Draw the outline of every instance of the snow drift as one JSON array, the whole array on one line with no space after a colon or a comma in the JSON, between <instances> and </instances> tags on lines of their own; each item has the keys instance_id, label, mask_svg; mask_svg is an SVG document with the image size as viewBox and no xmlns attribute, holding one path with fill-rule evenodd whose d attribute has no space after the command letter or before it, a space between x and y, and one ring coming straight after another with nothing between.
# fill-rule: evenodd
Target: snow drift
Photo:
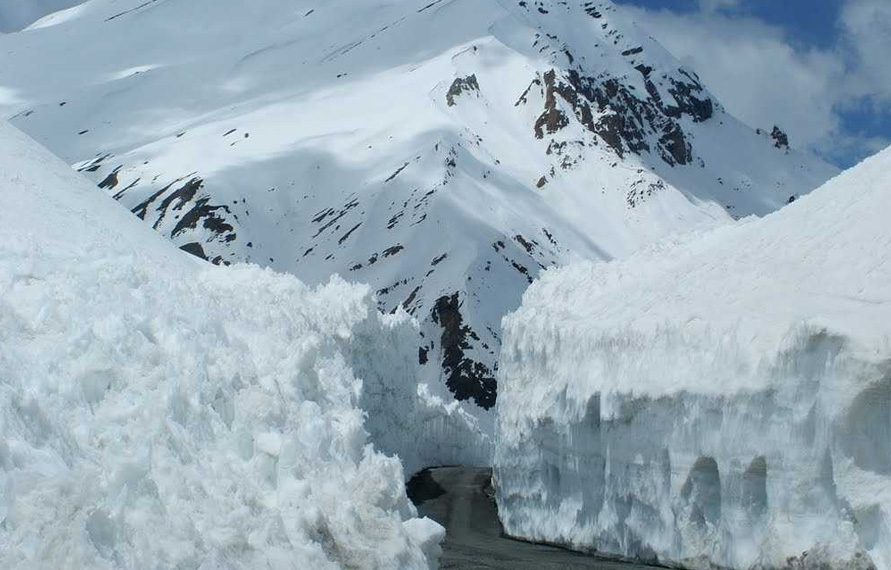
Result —
<instances>
[{"instance_id":1,"label":"snow drift","mask_svg":"<svg viewBox=\"0 0 891 570\"><path fill-rule=\"evenodd\" d=\"M827 183L824 187L765 219L747 221L644 252L623 263L578 265L548 272L525 294L522 308L506 319L497 417L495 474L503 523L510 534L634 557L695 566L815 568L819 566L891 569L891 229L891 148Z\"/></svg>"},{"instance_id":2,"label":"snow drift","mask_svg":"<svg viewBox=\"0 0 891 570\"><path fill-rule=\"evenodd\" d=\"M0 567L9 569L104 568L296 569L317 568L426 568L435 562L443 529L429 520L419 518L406 498L401 462L378 451L368 441L389 452L406 452L408 463L466 460L484 446L473 426L460 412L418 392L416 379L398 343L401 336L418 334L406 314L380 317L367 288L336 280L312 289L294 278L251 266L213 267L184 254L22 134L3 123L0 138L0 334ZM394 405L412 426L393 425ZM426 455L415 454L421 437L427 437Z\"/></svg>"}]
</instances>

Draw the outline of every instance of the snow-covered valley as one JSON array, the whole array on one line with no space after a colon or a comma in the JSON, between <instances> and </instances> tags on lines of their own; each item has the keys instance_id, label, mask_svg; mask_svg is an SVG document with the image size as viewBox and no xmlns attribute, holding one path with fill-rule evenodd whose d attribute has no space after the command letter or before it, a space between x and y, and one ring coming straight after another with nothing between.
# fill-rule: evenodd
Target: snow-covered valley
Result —
<instances>
[{"instance_id":1,"label":"snow-covered valley","mask_svg":"<svg viewBox=\"0 0 891 570\"><path fill-rule=\"evenodd\" d=\"M816 187L837 170L788 146L782 137L756 132L730 116L697 78L608 2L368 0L95 0L42 19L24 32L0 36L1 110L14 124L88 176L148 224L186 250L217 263L251 262L296 275L309 284L325 283L332 274L371 286L383 313L402 306L422 323L415 351L435 394L470 402L469 410L489 426L497 392L495 377L502 316L519 306L522 292L544 268L577 260L617 259L664 235L752 214L763 215Z\"/></svg>"}]
</instances>

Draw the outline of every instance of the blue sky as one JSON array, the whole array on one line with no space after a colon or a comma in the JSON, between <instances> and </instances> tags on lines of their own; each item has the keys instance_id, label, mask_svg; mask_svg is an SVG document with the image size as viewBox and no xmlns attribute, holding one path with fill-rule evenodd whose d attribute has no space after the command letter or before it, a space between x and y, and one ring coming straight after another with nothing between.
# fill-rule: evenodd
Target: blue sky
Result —
<instances>
[{"instance_id":1,"label":"blue sky","mask_svg":"<svg viewBox=\"0 0 891 570\"><path fill-rule=\"evenodd\" d=\"M789 132L794 146L811 150L844 168L891 144L891 24L891 0L615 0L633 14L639 23L684 63L694 68L728 110L754 127L770 127L776 123Z\"/></svg>"}]
</instances>

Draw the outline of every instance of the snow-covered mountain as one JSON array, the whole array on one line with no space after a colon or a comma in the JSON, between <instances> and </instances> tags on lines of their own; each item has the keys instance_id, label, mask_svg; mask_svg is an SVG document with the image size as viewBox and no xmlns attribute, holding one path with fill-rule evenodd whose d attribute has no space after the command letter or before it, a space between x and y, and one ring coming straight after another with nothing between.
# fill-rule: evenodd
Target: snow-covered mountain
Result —
<instances>
[{"instance_id":1,"label":"snow-covered mountain","mask_svg":"<svg viewBox=\"0 0 891 570\"><path fill-rule=\"evenodd\" d=\"M891 226L891 152L889 148L790 206L770 216L652 248L619 263L577 265L549 271L526 292L521 309L506 319L497 416L495 477L501 516L510 534L697 567L810 569L814 568L891 569Z\"/></svg>"},{"instance_id":2,"label":"snow-covered mountain","mask_svg":"<svg viewBox=\"0 0 891 570\"><path fill-rule=\"evenodd\" d=\"M454 400L447 405L417 388L416 328L407 314L379 315L368 288L338 280L312 288L292 277L254 266L215 267L182 253L67 166L5 122L0 125L0 464L0 567L11 570L184 568L304 570L308 569L425 570L434 567L444 529L428 519L420 519L406 496L402 470L445 462L484 462L485 441Z\"/></svg>"},{"instance_id":3,"label":"snow-covered mountain","mask_svg":"<svg viewBox=\"0 0 891 570\"><path fill-rule=\"evenodd\" d=\"M683 67L608 1L502 0L95 0L44 18L25 31L0 37L0 104L15 124L75 166L147 223L187 251L218 263L253 261L319 284L336 272L351 281L371 283L383 312L403 307L422 322L417 358L442 389L488 409L495 404L501 316L518 307L523 291L544 268L579 259L607 260L625 255L660 236L700 224L770 212L824 182L836 170L789 147L781 132L756 132L728 115L691 70Z\"/></svg>"}]
</instances>

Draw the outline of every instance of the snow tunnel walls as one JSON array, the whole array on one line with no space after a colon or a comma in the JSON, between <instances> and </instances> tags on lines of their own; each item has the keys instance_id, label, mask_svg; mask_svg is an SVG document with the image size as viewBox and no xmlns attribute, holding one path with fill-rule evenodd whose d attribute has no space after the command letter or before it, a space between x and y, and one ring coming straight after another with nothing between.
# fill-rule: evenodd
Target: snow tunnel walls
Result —
<instances>
[{"instance_id":1,"label":"snow tunnel walls","mask_svg":"<svg viewBox=\"0 0 891 570\"><path fill-rule=\"evenodd\" d=\"M534 359L519 326L509 327L501 383L504 388L497 419L495 473L498 503L507 534L632 558L691 567L770 568L891 568L891 366L886 362L866 362L853 355L844 339L804 328L795 332L792 347L766 362L745 361L738 354L723 361L736 374L743 368L767 382L752 382L753 390L721 390L722 377L704 374L702 389L669 390L617 389L577 375L577 364L565 360L585 355L585 366L598 370L623 368L615 361L641 359L639 354L617 351L617 338L586 339L563 337L560 342L536 344ZM679 347L670 333L649 340L661 355ZM543 397L534 385L546 373L558 390L552 397ZM669 360L649 360L653 370L674 364Z\"/></svg>"},{"instance_id":2,"label":"snow tunnel walls","mask_svg":"<svg viewBox=\"0 0 891 570\"><path fill-rule=\"evenodd\" d=\"M424 468L441 465L492 465L492 439L481 430L476 418L465 410L465 405L453 399L445 400L432 392L418 362L416 343L418 324L404 310L386 316L372 308L369 300L368 318L357 325L344 349L349 356L351 368L363 383L359 404L365 415L365 429L377 449L400 458L406 479Z\"/></svg>"}]
</instances>

